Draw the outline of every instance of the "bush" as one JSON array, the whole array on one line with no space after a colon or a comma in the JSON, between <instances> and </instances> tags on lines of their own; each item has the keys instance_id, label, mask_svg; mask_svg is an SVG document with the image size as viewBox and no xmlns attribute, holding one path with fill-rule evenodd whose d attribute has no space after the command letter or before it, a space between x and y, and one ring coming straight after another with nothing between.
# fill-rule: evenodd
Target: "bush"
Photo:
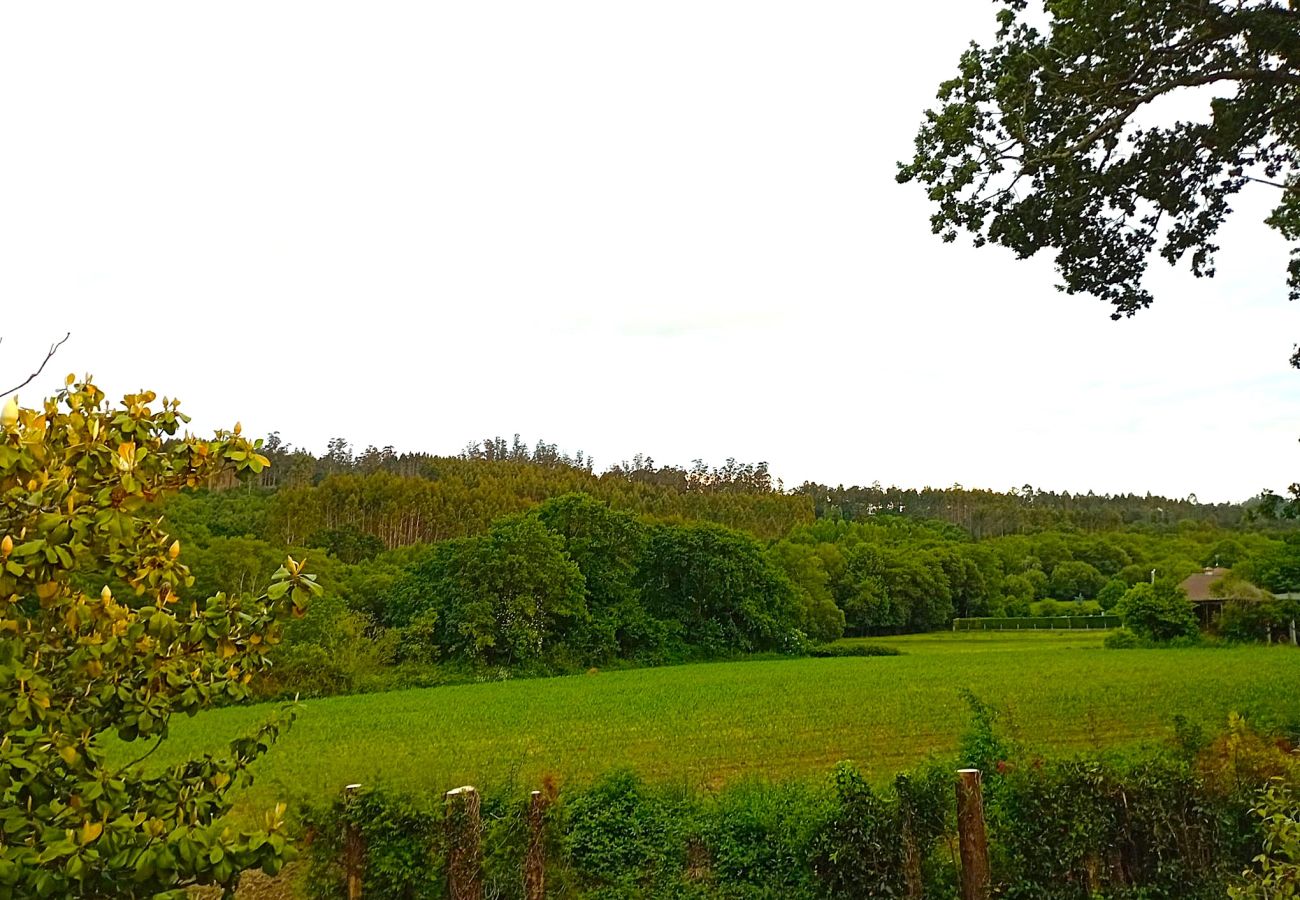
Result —
<instances>
[{"instance_id":1,"label":"bush","mask_svg":"<svg viewBox=\"0 0 1300 900\"><path fill-rule=\"evenodd\" d=\"M1150 642L1143 639L1127 628L1120 628L1108 634L1104 642L1104 647L1108 649L1137 649L1151 646Z\"/></svg>"},{"instance_id":2,"label":"bush","mask_svg":"<svg viewBox=\"0 0 1300 900\"><path fill-rule=\"evenodd\" d=\"M1253 859L1254 867L1242 873L1243 882L1230 888L1229 897L1233 900L1290 900L1300 896L1300 798L1283 780L1275 779L1263 792L1258 803L1252 812L1260 818L1263 831L1262 852Z\"/></svg>"},{"instance_id":3,"label":"bush","mask_svg":"<svg viewBox=\"0 0 1300 900\"><path fill-rule=\"evenodd\" d=\"M565 844L568 860L583 886L597 889L642 887L651 891L678 879L686 868L686 837L691 831L692 817L690 808L648 788L636 774L625 771L611 774L566 805L568 827Z\"/></svg>"},{"instance_id":4,"label":"bush","mask_svg":"<svg viewBox=\"0 0 1300 900\"><path fill-rule=\"evenodd\" d=\"M741 785L719 796L715 812L707 826L706 840L717 885L731 886L731 893L752 897L784 898L789 897L812 897L818 894L816 877L807 860L809 846L836 812L835 798L828 793L797 784L777 785Z\"/></svg>"},{"instance_id":5,"label":"bush","mask_svg":"<svg viewBox=\"0 0 1300 900\"><path fill-rule=\"evenodd\" d=\"M1181 723L1180 750L1122 756L1093 754L1053 761L1036 758L1000 734L1000 712L967 693L975 721L963 744L963 759L986 771L985 797L996 897L1043 900L1220 898L1263 847L1249 878L1274 890L1298 863L1285 836L1293 835L1300 767L1291 753L1234 718L1228 733L1208 742ZM840 763L827 783L744 784L703 795L648 784L632 772L616 772L574 793L550 791L544 839L549 895L573 898L695 898L699 900L811 900L832 897L903 897L908 874L905 834L911 835L925 896L955 896L953 765L947 762L875 787L851 764ZM376 791L310 810L304 822L311 837L308 888L312 897L342 897L341 842L347 822L356 824L366 845L365 897L405 899L444 896L446 840L440 801ZM519 898L522 857L528 840L522 792L509 789L482 798L485 896ZM1254 787L1275 777L1273 794L1260 798ZM1256 891L1242 898L1288 895Z\"/></svg>"},{"instance_id":6,"label":"bush","mask_svg":"<svg viewBox=\"0 0 1300 900\"><path fill-rule=\"evenodd\" d=\"M808 650L808 655L818 658L851 657L871 657L894 656L902 655L900 650L891 646L871 644L826 644L812 647Z\"/></svg>"},{"instance_id":7,"label":"bush","mask_svg":"<svg viewBox=\"0 0 1300 900\"><path fill-rule=\"evenodd\" d=\"M839 763L834 774L837 808L834 816L813 840L812 867L830 897L853 897L902 896L904 891L903 852L900 817L897 805L878 797L851 763Z\"/></svg>"},{"instance_id":8,"label":"bush","mask_svg":"<svg viewBox=\"0 0 1300 900\"><path fill-rule=\"evenodd\" d=\"M1126 627L1145 639L1158 642L1165 642L1176 638L1197 636L1199 628L1194 609L1181 587L1169 582L1161 582L1156 584L1140 583L1129 589L1116 605L1115 611L1122 619Z\"/></svg>"},{"instance_id":9,"label":"bush","mask_svg":"<svg viewBox=\"0 0 1300 900\"><path fill-rule=\"evenodd\" d=\"M343 897L344 872L343 868L345 832L349 824L357 828L366 849L364 884L366 896L419 900L440 896L443 879L441 859L446 849L440 813L425 797L381 790L361 792L349 801L340 798L330 805L305 808L303 824L309 839L309 870L307 886L312 897Z\"/></svg>"}]
</instances>

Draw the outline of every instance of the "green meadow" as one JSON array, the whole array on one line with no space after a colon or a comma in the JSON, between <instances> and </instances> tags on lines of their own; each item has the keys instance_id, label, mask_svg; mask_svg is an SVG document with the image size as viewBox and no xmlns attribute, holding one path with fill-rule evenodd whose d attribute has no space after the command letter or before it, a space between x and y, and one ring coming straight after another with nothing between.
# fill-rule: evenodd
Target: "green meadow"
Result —
<instances>
[{"instance_id":1,"label":"green meadow","mask_svg":"<svg viewBox=\"0 0 1300 900\"><path fill-rule=\"evenodd\" d=\"M538 786L545 778L578 785L616 767L630 767L655 780L706 790L731 780L818 776L842 759L852 759L869 774L883 777L935 755L952 754L968 721L962 687L1006 709L1005 726L1020 740L1047 753L1167 740L1176 714L1216 729L1233 710L1265 725L1300 723L1300 652L1277 646L1113 651L1101 649L1101 633L930 634L869 641L899 648L900 656L773 660L691 665L419 689L303 701L295 726L257 767L257 783L244 797L244 810L273 799L322 798L352 782L437 792L466 783L492 789ZM273 713L274 705L220 709L173 723L172 736L149 762L158 767L200 751L215 750Z\"/></svg>"}]
</instances>

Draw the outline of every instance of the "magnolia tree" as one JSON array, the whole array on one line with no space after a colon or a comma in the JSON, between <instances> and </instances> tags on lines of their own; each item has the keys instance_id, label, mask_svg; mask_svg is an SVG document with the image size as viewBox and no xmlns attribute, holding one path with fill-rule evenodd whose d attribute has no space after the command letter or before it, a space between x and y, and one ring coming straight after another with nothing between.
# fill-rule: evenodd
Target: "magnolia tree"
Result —
<instances>
[{"instance_id":1,"label":"magnolia tree","mask_svg":"<svg viewBox=\"0 0 1300 900\"><path fill-rule=\"evenodd\" d=\"M94 384L69 377L65 389L38 409L22 408L11 398L0 413L0 718L0 898L29 897L180 895L191 884L218 884L231 892L242 871L257 867L274 874L292 852L284 836L283 804L268 812L259 827L242 829L224 821L236 787L249 781L248 766L268 749L288 721L288 712L230 746L228 755L197 757L161 771L146 769L143 761L167 735L171 716L246 699L252 679L268 666L267 648L279 641L282 619L302 612L319 587L300 563L288 558L263 597L186 597L193 580L183 562L180 543L169 536L154 502L170 493L201 486L218 476L260 471L269 463L236 427L207 441L176 434L188 420L175 401L146 392L127 396L115 407ZM110 759L105 747L113 737L142 746L134 761Z\"/></svg>"}]
</instances>

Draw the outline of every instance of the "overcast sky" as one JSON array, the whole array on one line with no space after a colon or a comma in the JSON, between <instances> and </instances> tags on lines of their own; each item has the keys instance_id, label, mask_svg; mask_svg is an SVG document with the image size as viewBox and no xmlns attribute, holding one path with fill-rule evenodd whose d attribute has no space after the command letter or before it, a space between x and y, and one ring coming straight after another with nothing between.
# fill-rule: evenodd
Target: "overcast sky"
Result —
<instances>
[{"instance_id":1,"label":"overcast sky","mask_svg":"<svg viewBox=\"0 0 1300 900\"><path fill-rule=\"evenodd\" d=\"M202 431L236 421L319 451L329 437L450 454L483 435L519 433L594 454L598 469L642 451L663 462L766 460L788 486L804 481L1146 492L1235 500L1300 479L1300 376L1285 364L1300 329L1283 287L1286 245L1262 224L1270 189L1244 197L1223 236L1218 278L1201 281L1158 264L1155 306L1129 321L1112 322L1102 301L1058 294L1050 258L1016 261L1005 251L943 244L931 235L920 190L894 183L895 161L907 156L918 120L967 41L992 34L993 4L960 0L919 4L714 2L4 4L0 22L0 391L23 376L53 337L74 335L24 401L56 389L67 371L90 371L112 396L144 386L180 397Z\"/></svg>"}]
</instances>

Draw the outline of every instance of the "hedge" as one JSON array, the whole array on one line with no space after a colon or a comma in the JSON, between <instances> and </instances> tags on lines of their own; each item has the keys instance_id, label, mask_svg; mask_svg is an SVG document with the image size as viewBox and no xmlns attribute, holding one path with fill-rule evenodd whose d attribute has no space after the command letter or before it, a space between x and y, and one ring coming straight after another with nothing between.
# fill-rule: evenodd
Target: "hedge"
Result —
<instances>
[{"instance_id":1,"label":"hedge","mask_svg":"<svg viewBox=\"0 0 1300 900\"><path fill-rule=\"evenodd\" d=\"M954 897L959 871L954 849L954 764L936 764L876 787L851 764L842 762L828 779L812 782L740 784L710 794L650 784L632 772L614 772L591 786L546 791L544 860L547 897L604 900L619 898L722 900L796 900L906 896L908 876L920 879L926 897ZM995 896L1041 900L1195 900L1224 897L1266 843L1261 818L1251 813L1270 777L1300 784L1300 760L1289 747L1245 729L1238 719L1231 733L1212 741L1180 722L1178 747L1119 755L1096 753L1045 761L986 731L992 719L984 715L985 732L963 742L965 757L986 771L984 789ZM367 848L363 895L370 899L445 897L447 841L441 797L376 791L308 811L310 897L345 897L340 863L345 826L357 827ZM486 897L523 898L521 866L528 844L525 795L514 789L484 795L482 810L482 861Z\"/></svg>"},{"instance_id":2,"label":"hedge","mask_svg":"<svg viewBox=\"0 0 1300 900\"><path fill-rule=\"evenodd\" d=\"M1121 628L1122 622L1118 616L1108 615L1093 615L1091 616L1070 616L958 618L953 620L953 631L1008 630L1103 630Z\"/></svg>"}]
</instances>

